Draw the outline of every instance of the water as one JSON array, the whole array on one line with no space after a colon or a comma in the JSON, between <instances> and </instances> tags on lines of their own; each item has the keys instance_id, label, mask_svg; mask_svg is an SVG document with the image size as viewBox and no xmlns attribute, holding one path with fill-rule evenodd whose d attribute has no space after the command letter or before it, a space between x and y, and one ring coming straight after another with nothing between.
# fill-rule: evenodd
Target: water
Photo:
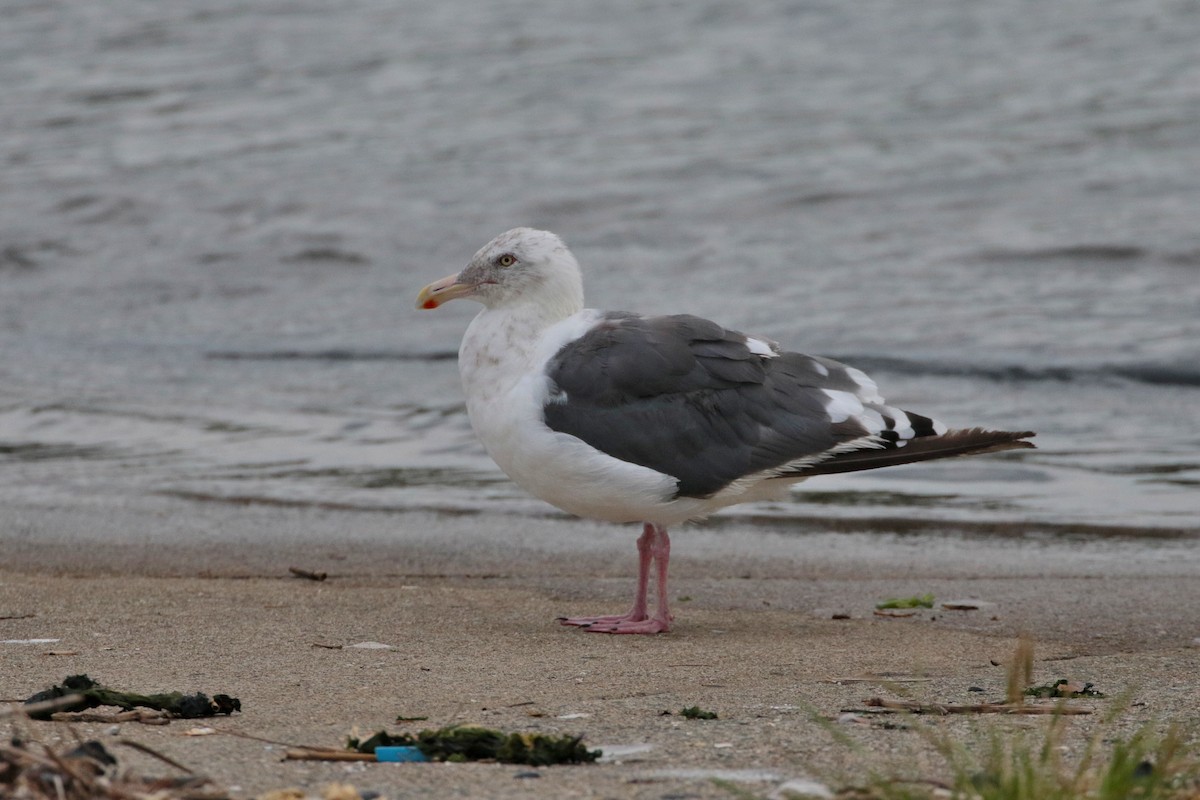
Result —
<instances>
[{"instance_id":1,"label":"water","mask_svg":"<svg viewBox=\"0 0 1200 800\"><path fill-rule=\"evenodd\" d=\"M893 402L954 424L1038 430L1039 451L813 480L786 502L723 512L875 529L953 524L993 530L1200 532L1200 9L1194 2L954 2L609 4L320 2L60 4L46 0L2 0L0 13L0 503L9 508L134 507L162 496L345 509L418 509L536 515L551 511L504 480L469 434L452 355L475 306L459 302L431 314L411 309L419 287L458 268L492 235L522 223L560 232L583 262L591 305L649 312L688 312L867 368Z\"/></svg>"}]
</instances>

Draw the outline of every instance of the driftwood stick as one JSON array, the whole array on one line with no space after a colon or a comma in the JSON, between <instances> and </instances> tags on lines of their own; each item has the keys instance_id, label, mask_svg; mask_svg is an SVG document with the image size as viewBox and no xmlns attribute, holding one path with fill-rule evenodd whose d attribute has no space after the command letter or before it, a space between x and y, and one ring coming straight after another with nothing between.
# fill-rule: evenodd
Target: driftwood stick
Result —
<instances>
[{"instance_id":1,"label":"driftwood stick","mask_svg":"<svg viewBox=\"0 0 1200 800\"><path fill-rule=\"evenodd\" d=\"M966 705L911 702L907 701L895 701L877 697L872 697L863 702L869 707L880 708L898 711L907 711L918 714L932 714L945 715L952 714L989 713L1035 715L1083 715L1092 714L1091 710L1063 705L1052 706L999 703L972 704Z\"/></svg>"},{"instance_id":2,"label":"driftwood stick","mask_svg":"<svg viewBox=\"0 0 1200 800\"><path fill-rule=\"evenodd\" d=\"M297 567L289 567L289 572L293 575L297 577L319 582L327 580L328 575L324 572L317 572Z\"/></svg>"},{"instance_id":3,"label":"driftwood stick","mask_svg":"<svg viewBox=\"0 0 1200 800\"><path fill-rule=\"evenodd\" d=\"M82 695L76 694L71 694L32 704L15 704L6 708L0 708L0 718L11 716L24 716L71 706L79 702L83 699Z\"/></svg>"},{"instance_id":4,"label":"driftwood stick","mask_svg":"<svg viewBox=\"0 0 1200 800\"><path fill-rule=\"evenodd\" d=\"M285 750L285 760L347 761L376 761L375 753L362 753L346 750L321 749L317 748L298 747Z\"/></svg>"},{"instance_id":5,"label":"driftwood stick","mask_svg":"<svg viewBox=\"0 0 1200 800\"><path fill-rule=\"evenodd\" d=\"M112 713L94 712L56 712L51 715L51 720L62 722L119 723L130 722L136 722L149 725L166 725L170 723L172 718L168 712L145 709L130 709L130 710Z\"/></svg>"}]
</instances>

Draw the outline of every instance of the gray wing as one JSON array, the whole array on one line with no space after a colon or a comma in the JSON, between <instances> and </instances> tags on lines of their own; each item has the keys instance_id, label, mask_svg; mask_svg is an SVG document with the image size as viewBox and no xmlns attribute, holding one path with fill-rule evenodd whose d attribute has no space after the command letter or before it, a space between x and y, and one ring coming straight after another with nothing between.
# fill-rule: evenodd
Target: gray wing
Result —
<instances>
[{"instance_id":1,"label":"gray wing","mask_svg":"<svg viewBox=\"0 0 1200 800\"><path fill-rule=\"evenodd\" d=\"M874 414L880 425L843 412L848 402L876 399L874 385L862 373L831 360L777 351L774 346L693 316L640 317L629 314L610 314L583 336L561 348L546 366L552 393L543 410L545 422L552 429L572 435L615 458L647 467L677 478L679 496L708 497L740 477L772 469L786 474L846 452L848 442L861 439L863 449L893 448L898 439L936 434L932 420L909 413L898 427L890 416ZM769 345L772 356L761 354Z\"/></svg>"}]
</instances>

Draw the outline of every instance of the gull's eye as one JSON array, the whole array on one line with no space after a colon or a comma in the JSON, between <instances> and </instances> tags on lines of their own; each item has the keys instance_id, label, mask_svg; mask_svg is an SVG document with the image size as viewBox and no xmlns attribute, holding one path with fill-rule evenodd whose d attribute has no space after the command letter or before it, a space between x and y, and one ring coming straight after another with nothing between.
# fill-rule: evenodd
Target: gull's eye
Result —
<instances>
[{"instance_id":1,"label":"gull's eye","mask_svg":"<svg viewBox=\"0 0 1200 800\"><path fill-rule=\"evenodd\" d=\"M505 253L496 258L495 264L501 267L509 267L517 262L517 258L513 255L509 253Z\"/></svg>"}]
</instances>

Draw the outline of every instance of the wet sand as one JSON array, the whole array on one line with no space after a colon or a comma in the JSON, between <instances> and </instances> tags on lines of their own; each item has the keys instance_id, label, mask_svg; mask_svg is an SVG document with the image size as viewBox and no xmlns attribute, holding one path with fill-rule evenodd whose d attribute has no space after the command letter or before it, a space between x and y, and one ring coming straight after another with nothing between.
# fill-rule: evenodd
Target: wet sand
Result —
<instances>
[{"instance_id":1,"label":"wet sand","mask_svg":"<svg viewBox=\"0 0 1200 800\"><path fill-rule=\"evenodd\" d=\"M58 638L52 644L0 645L0 698L16 700L81 671L115 688L148 692L180 689L239 696L243 713L210 721L215 729L294 744L336 746L351 732L475 722L506 730L581 734L611 755L598 765L535 769L502 765L351 765L281 761L283 747L232 735L186 737L189 721L158 727L125 723L118 734L148 745L247 797L274 788L346 781L389 797L730 797L711 777L726 777L764 796L787 779L808 776L836 788L881 775L942 778L947 769L920 728L951 734L962 743L983 742L995 728L1038 734L1048 722L1035 717L921 717L889 729L870 719L832 724L855 745L832 736L826 725L873 695L963 704L1003 698L1006 663L1022 630L1036 642L1035 681L1066 677L1094 683L1110 699L1072 702L1099 712L1069 721L1073 752L1114 705L1128 702L1115 731L1190 719L1200 702L1200 572L1191 538L1151 540L827 533L730 524L683 529L676 535L671 588L677 628L659 637L609 637L558 627L556 615L625 610L634 569L633 529L553 518L340 513L322 510L205 504L167 499L142 509L40 510L35 538L18 508L0 533L0 618L0 639ZM990 604L972 612L934 609L903 620L876 617L873 606L883 598L928 593L941 601L973 597ZM75 735L64 724L22 722L18 727L49 743ZM131 750L113 745L123 761L153 775L171 770ZM109 723L78 723L73 731L112 743L119 737ZM685 721L677 711L692 704L719 712L716 721ZM330 573L324 583L294 578L289 566ZM425 723L394 723L397 715L430 717ZM390 650L345 647L379 641ZM174 532L157 545L154 526Z\"/></svg>"}]
</instances>

